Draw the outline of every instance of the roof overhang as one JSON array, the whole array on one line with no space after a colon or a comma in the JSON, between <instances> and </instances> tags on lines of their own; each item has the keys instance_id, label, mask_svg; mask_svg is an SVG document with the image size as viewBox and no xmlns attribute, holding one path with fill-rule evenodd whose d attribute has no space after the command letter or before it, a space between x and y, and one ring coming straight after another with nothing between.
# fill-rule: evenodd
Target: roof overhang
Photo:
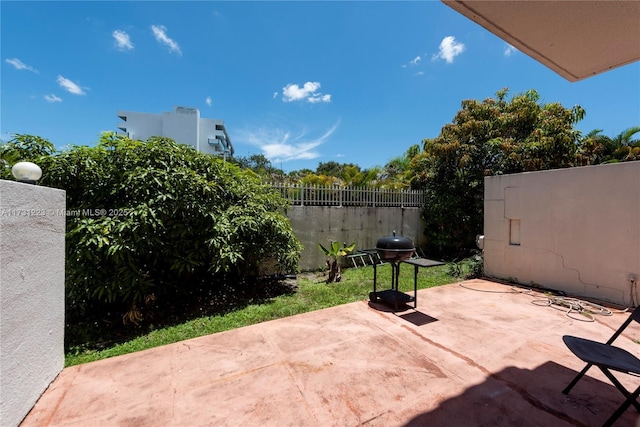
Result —
<instances>
[{"instance_id":1,"label":"roof overhang","mask_svg":"<svg viewBox=\"0 0 640 427\"><path fill-rule=\"evenodd\" d=\"M640 1L634 0L581 1L571 0L539 1L523 0L494 1L480 0L441 0L447 5L567 79L573 82L640 60Z\"/></svg>"}]
</instances>

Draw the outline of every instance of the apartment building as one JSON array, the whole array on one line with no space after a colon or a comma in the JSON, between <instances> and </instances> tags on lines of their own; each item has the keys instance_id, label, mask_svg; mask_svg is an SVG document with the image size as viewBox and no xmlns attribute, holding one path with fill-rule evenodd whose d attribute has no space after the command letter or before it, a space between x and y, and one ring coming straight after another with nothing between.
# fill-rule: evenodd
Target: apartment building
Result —
<instances>
[{"instance_id":1,"label":"apartment building","mask_svg":"<svg viewBox=\"0 0 640 427\"><path fill-rule=\"evenodd\" d=\"M131 139L144 140L153 136L161 136L170 138L179 143L190 145L200 152L226 157L233 157L234 149L222 120L200 118L200 111L196 108L176 106L173 111L160 114L126 111L118 111L117 115L122 121L116 127Z\"/></svg>"}]
</instances>

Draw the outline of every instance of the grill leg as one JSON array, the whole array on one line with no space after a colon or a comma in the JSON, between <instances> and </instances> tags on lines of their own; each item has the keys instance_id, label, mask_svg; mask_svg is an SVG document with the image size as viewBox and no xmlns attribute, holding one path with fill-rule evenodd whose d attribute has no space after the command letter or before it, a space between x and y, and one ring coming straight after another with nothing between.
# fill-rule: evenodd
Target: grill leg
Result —
<instances>
[{"instance_id":1,"label":"grill leg","mask_svg":"<svg viewBox=\"0 0 640 427\"><path fill-rule=\"evenodd\" d=\"M417 282L418 270L418 266L416 265L414 265L414 309L417 309Z\"/></svg>"}]
</instances>

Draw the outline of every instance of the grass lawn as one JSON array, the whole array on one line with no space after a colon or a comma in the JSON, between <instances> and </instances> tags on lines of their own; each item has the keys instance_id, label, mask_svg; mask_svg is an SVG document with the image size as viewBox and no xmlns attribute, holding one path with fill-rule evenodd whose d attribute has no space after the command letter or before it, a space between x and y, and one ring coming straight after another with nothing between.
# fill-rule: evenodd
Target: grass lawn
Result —
<instances>
[{"instance_id":1,"label":"grass lawn","mask_svg":"<svg viewBox=\"0 0 640 427\"><path fill-rule=\"evenodd\" d=\"M134 352L197 337L315 310L368 299L369 292L373 291L373 268L368 266L355 269L351 268L342 271L342 282L329 284L325 283L326 277L321 273L300 274L297 278L297 291L293 294L277 296L265 303L249 305L241 309L221 315L202 317L177 325L154 330L147 334L102 350L88 350L78 353L68 353L65 358L65 365L70 366ZM419 269L418 282L418 290L455 282L459 279L448 274L450 267L444 266ZM405 291L413 290L413 266L405 265L401 268L400 279L400 290ZM391 266L387 264L377 267L378 277L377 283L380 290L389 289L391 281Z\"/></svg>"}]
</instances>

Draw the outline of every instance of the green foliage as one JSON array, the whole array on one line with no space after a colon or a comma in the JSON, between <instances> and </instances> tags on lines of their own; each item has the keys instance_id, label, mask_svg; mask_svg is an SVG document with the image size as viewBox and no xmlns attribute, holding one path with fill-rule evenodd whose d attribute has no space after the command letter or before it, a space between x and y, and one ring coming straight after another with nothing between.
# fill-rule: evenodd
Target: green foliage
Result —
<instances>
[{"instance_id":1,"label":"green foliage","mask_svg":"<svg viewBox=\"0 0 640 427\"><path fill-rule=\"evenodd\" d=\"M329 249L325 248L322 244L318 244L319 249L329 258L327 261L327 265L329 273L328 276L327 283L336 282L340 282L341 276L340 258L347 255L355 249L355 242L348 246L345 242L341 248L338 241L331 241Z\"/></svg>"},{"instance_id":2,"label":"green foliage","mask_svg":"<svg viewBox=\"0 0 640 427\"><path fill-rule=\"evenodd\" d=\"M410 147L403 155L395 157L386 164L383 170L379 184L380 187L390 189L402 189L410 187L410 165L414 158L420 154L421 150L420 145L416 144Z\"/></svg>"},{"instance_id":3,"label":"green foliage","mask_svg":"<svg viewBox=\"0 0 640 427\"><path fill-rule=\"evenodd\" d=\"M329 244L329 249L325 248L322 244L318 244L319 249L327 256L331 257L334 260L338 260L339 257L346 256L355 249L355 242L348 246L344 242L342 248L338 241L332 241L330 245Z\"/></svg>"},{"instance_id":4,"label":"green foliage","mask_svg":"<svg viewBox=\"0 0 640 427\"><path fill-rule=\"evenodd\" d=\"M285 181L286 179L284 174L281 169L274 167L269 159L268 159L262 154L254 154L248 157L238 157L231 160L232 161L240 166L251 170L262 177L265 180L271 182Z\"/></svg>"},{"instance_id":5,"label":"green foliage","mask_svg":"<svg viewBox=\"0 0 640 427\"><path fill-rule=\"evenodd\" d=\"M137 322L145 310L150 311L156 305L201 289L219 289L223 283L239 284L257 277L262 262L273 261L282 272L296 272L301 249L288 220L281 212L287 202L249 171L166 138L149 138L145 143L105 132L97 147L75 147L58 155L41 158L42 185L65 189L67 193L67 290L68 306L77 316L99 307L120 307L126 321Z\"/></svg>"},{"instance_id":6,"label":"green foliage","mask_svg":"<svg viewBox=\"0 0 640 427\"><path fill-rule=\"evenodd\" d=\"M5 143L0 143L0 179L5 179L12 180L11 168L16 163L22 161L31 161L39 165L42 156L49 156L55 153L55 147L50 141L36 136L19 134L14 134L11 140Z\"/></svg>"},{"instance_id":7,"label":"green foliage","mask_svg":"<svg viewBox=\"0 0 640 427\"><path fill-rule=\"evenodd\" d=\"M326 162L320 162L317 168L315 173L318 175L325 175L329 176L340 177L343 173L345 168L350 166L355 167L359 169L359 166L352 164L341 164L337 162L333 161Z\"/></svg>"},{"instance_id":8,"label":"green foliage","mask_svg":"<svg viewBox=\"0 0 640 427\"><path fill-rule=\"evenodd\" d=\"M301 182L310 184L327 185L353 186L357 187L377 184L377 179L382 169L378 167L362 170L359 165L351 164L341 164L333 161L321 162L315 172L307 174L301 178Z\"/></svg>"},{"instance_id":9,"label":"green foliage","mask_svg":"<svg viewBox=\"0 0 640 427\"><path fill-rule=\"evenodd\" d=\"M411 163L412 188L423 188L427 194L423 214L426 224L425 232L428 242L428 251L444 257L465 256L474 245L475 236L483 232L484 176L548 169L571 167L575 163L578 135L572 126L584 116L584 110L578 106L568 109L557 103L540 105L538 92L531 90L513 97L510 101L506 101L507 89L497 92L497 99L489 98L483 101L465 100L452 123L445 125L437 138L423 140L423 152L415 157Z\"/></svg>"},{"instance_id":10,"label":"green foliage","mask_svg":"<svg viewBox=\"0 0 640 427\"><path fill-rule=\"evenodd\" d=\"M581 139L578 154L578 162L582 165L594 165L604 163L611 163L623 161L635 161L640 160L640 139L634 139L633 136L640 132L640 126L634 126L623 131L619 134L612 138L602 134L602 130L598 129L591 131Z\"/></svg>"},{"instance_id":11,"label":"green foliage","mask_svg":"<svg viewBox=\"0 0 640 427\"><path fill-rule=\"evenodd\" d=\"M469 279L479 278L483 276L483 268L484 264L482 252L477 250L473 250L473 255L462 260L448 263L447 266L448 274L454 277Z\"/></svg>"},{"instance_id":12,"label":"green foliage","mask_svg":"<svg viewBox=\"0 0 640 427\"><path fill-rule=\"evenodd\" d=\"M318 175L314 173L311 173L306 175L300 179L300 183L308 185L327 186L340 186L344 183L338 178L333 176L322 175Z\"/></svg>"}]
</instances>

